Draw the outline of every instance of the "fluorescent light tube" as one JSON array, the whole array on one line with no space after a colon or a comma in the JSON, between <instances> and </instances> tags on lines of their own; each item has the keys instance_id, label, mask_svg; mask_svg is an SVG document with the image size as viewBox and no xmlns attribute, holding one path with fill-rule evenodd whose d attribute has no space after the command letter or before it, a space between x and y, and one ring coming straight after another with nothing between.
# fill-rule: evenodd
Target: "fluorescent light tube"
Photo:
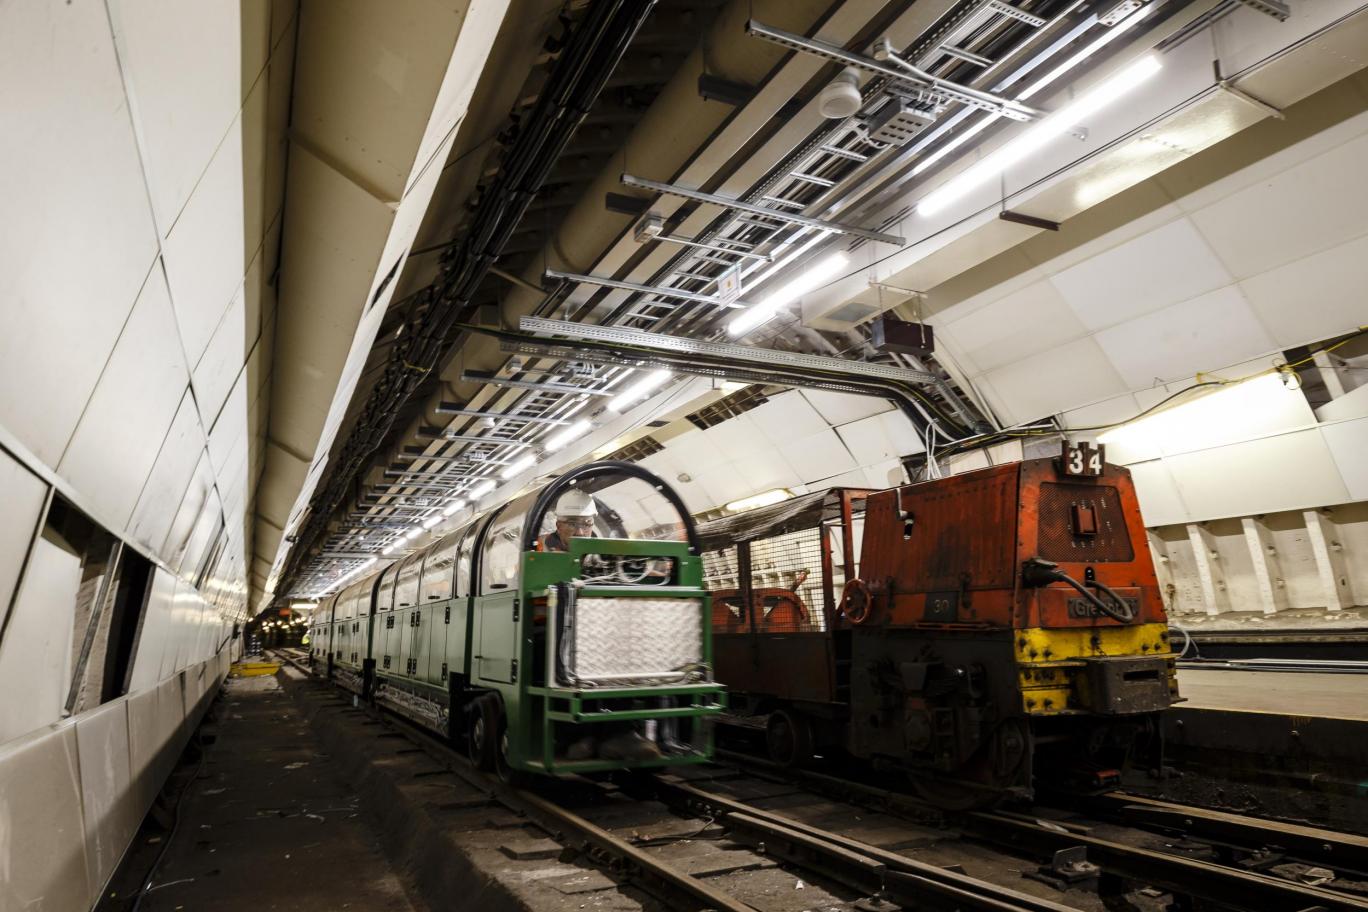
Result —
<instances>
[{"instance_id":1,"label":"fluorescent light tube","mask_svg":"<svg viewBox=\"0 0 1368 912\"><path fill-rule=\"evenodd\" d=\"M457 512L465 505L465 501L462 499L457 499L445 507L443 511L443 515L448 516L452 516Z\"/></svg>"},{"instance_id":2,"label":"fluorescent light tube","mask_svg":"<svg viewBox=\"0 0 1368 912\"><path fill-rule=\"evenodd\" d=\"M443 518L442 514L435 514L423 520L422 527L425 529L430 529L436 526Z\"/></svg>"},{"instance_id":3,"label":"fluorescent light tube","mask_svg":"<svg viewBox=\"0 0 1368 912\"><path fill-rule=\"evenodd\" d=\"M793 497L793 492L785 488L779 488L727 503L724 509L730 512L738 512L771 505L785 501Z\"/></svg>"},{"instance_id":4,"label":"fluorescent light tube","mask_svg":"<svg viewBox=\"0 0 1368 912\"><path fill-rule=\"evenodd\" d=\"M492 492L497 486L495 481L488 479L474 486L468 493L472 502Z\"/></svg>"},{"instance_id":5,"label":"fluorescent light tube","mask_svg":"<svg viewBox=\"0 0 1368 912\"><path fill-rule=\"evenodd\" d=\"M792 303L840 273L849 265L849 257L843 252L836 252L818 260L793 279L776 289L760 301L752 305L730 321L727 328L730 335L739 336L771 319L780 309Z\"/></svg>"},{"instance_id":6,"label":"fluorescent light tube","mask_svg":"<svg viewBox=\"0 0 1368 912\"><path fill-rule=\"evenodd\" d=\"M502 478L506 480L512 478L536 464L536 458L530 454L521 457L514 461L504 468L500 474Z\"/></svg>"},{"instance_id":7,"label":"fluorescent light tube","mask_svg":"<svg viewBox=\"0 0 1368 912\"><path fill-rule=\"evenodd\" d=\"M1078 123L1125 95L1156 74L1163 67L1158 56L1147 55L1098 85L1058 111L1032 126L1019 136L986 156L923 198L917 205L917 212L922 215L932 215L986 183L1012 166L1040 149Z\"/></svg>"},{"instance_id":8,"label":"fluorescent light tube","mask_svg":"<svg viewBox=\"0 0 1368 912\"><path fill-rule=\"evenodd\" d=\"M581 419L574 422L549 438L546 444L547 452L555 452L588 433L593 427L592 422L587 419Z\"/></svg>"},{"instance_id":9,"label":"fluorescent light tube","mask_svg":"<svg viewBox=\"0 0 1368 912\"><path fill-rule=\"evenodd\" d=\"M642 399L671 379L672 373L665 369L658 369L650 372L644 377L631 385L608 403L608 408L615 412L620 412Z\"/></svg>"}]
</instances>

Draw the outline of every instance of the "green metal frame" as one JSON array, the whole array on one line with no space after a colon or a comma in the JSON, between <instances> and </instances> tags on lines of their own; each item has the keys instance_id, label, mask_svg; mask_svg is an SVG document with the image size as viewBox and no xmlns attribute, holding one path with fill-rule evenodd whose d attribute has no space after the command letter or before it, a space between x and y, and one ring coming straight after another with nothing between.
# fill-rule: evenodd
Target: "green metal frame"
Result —
<instances>
[{"instance_id":1,"label":"green metal frame","mask_svg":"<svg viewBox=\"0 0 1368 912\"><path fill-rule=\"evenodd\" d=\"M517 630L519 668L529 669L512 685L496 686L504 699L509 737L508 762L512 768L545 774L604 771L632 767L649 768L709 762L713 753L713 731L701 721L725 711L725 690L719 683L699 683L602 689L530 684L537 672L532 666L534 651L530 609L520 612ZM571 539L567 552L524 552L519 599L526 606L556 585L578 579L581 560L588 555L674 558L677 569L673 586L642 586L584 587L581 596L636 597L698 599L702 605L701 656L708 667L712 662L710 599L702 584L702 563L686 542L590 538ZM697 753L632 763L598 760L569 761L555 758L555 726L668 719L700 719L701 732L696 734ZM585 704L619 700L634 701L666 697L687 697L689 704L668 708L621 709L589 708ZM555 621L548 609L547 627Z\"/></svg>"}]
</instances>

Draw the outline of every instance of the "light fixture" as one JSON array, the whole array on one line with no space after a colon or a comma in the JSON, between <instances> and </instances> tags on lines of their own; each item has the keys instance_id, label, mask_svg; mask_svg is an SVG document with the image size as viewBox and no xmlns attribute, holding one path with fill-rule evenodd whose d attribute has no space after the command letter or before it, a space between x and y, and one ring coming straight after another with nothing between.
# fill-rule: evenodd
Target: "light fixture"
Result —
<instances>
[{"instance_id":1,"label":"light fixture","mask_svg":"<svg viewBox=\"0 0 1368 912\"><path fill-rule=\"evenodd\" d=\"M385 556L392 556L400 547L402 542L396 542L387 546L382 553Z\"/></svg>"},{"instance_id":2,"label":"light fixture","mask_svg":"<svg viewBox=\"0 0 1368 912\"><path fill-rule=\"evenodd\" d=\"M790 499L794 496L793 492L786 488L778 488L731 502L726 504L724 509L730 512L739 512L775 504Z\"/></svg>"},{"instance_id":3,"label":"light fixture","mask_svg":"<svg viewBox=\"0 0 1368 912\"><path fill-rule=\"evenodd\" d=\"M843 252L838 251L821 258L807 268L798 276L776 289L760 301L752 305L730 321L728 331L731 336L739 336L769 320L782 308L797 300L840 273L849 265L849 257Z\"/></svg>"},{"instance_id":4,"label":"light fixture","mask_svg":"<svg viewBox=\"0 0 1368 912\"><path fill-rule=\"evenodd\" d=\"M646 376L629 386L621 393L610 401L607 406L611 411L620 412L639 401L664 384L672 378L672 372L666 369L658 369L650 372Z\"/></svg>"},{"instance_id":5,"label":"light fixture","mask_svg":"<svg viewBox=\"0 0 1368 912\"><path fill-rule=\"evenodd\" d=\"M547 452L555 452L588 433L593 427L592 422L587 419L580 419L550 437L546 443Z\"/></svg>"},{"instance_id":6,"label":"light fixture","mask_svg":"<svg viewBox=\"0 0 1368 912\"><path fill-rule=\"evenodd\" d=\"M532 467L536 463L536 459L533 455L529 454L516 459L504 468L500 474L501 478L506 480L514 477L527 469Z\"/></svg>"},{"instance_id":7,"label":"light fixture","mask_svg":"<svg viewBox=\"0 0 1368 912\"><path fill-rule=\"evenodd\" d=\"M497 483L490 478L477 484L468 492L472 502L490 493L497 487Z\"/></svg>"},{"instance_id":8,"label":"light fixture","mask_svg":"<svg viewBox=\"0 0 1368 912\"><path fill-rule=\"evenodd\" d=\"M859 89L860 72L853 67L847 66L821 91L819 98L819 111L824 118L833 119L843 119L851 116L858 112L863 101Z\"/></svg>"},{"instance_id":9,"label":"light fixture","mask_svg":"<svg viewBox=\"0 0 1368 912\"><path fill-rule=\"evenodd\" d=\"M439 513L440 514L434 514L423 520L422 525L423 529L430 529L436 526L443 519L443 515Z\"/></svg>"},{"instance_id":10,"label":"light fixture","mask_svg":"<svg viewBox=\"0 0 1368 912\"><path fill-rule=\"evenodd\" d=\"M417 538L423 531L422 526L410 528L404 535L404 540L411 540Z\"/></svg>"},{"instance_id":11,"label":"light fixture","mask_svg":"<svg viewBox=\"0 0 1368 912\"><path fill-rule=\"evenodd\" d=\"M446 506L443 511L443 515L448 517L453 515L461 509L465 504L464 499L458 498Z\"/></svg>"},{"instance_id":12,"label":"light fixture","mask_svg":"<svg viewBox=\"0 0 1368 912\"><path fill-rule=\"evenodd\" d=\"M1286 388L1279 373L1270 373L1228 385L1103 432L1096 439L1110 447L1109 460L1123 464L1161 454L1178 454L1228 444L1282 431L1301 422L1306 400L1298 390Z\"/></svg>"},{"instance_id":13,"label":"light fixture","mask_svg":"<svg viewBox=\"0 0 1368 912\"><path fill-rule=\"evenodd\" d=\"M922 215L932 215L986 183L1012 166L1034 153L1078 123L1125 95L1159 72L1162 66L1158 57L1150 53L1093 88L1069 104L1029 128L1019 136L989 154L923 198L917 205L917 212Z\"/></svg>"}]
</instances>

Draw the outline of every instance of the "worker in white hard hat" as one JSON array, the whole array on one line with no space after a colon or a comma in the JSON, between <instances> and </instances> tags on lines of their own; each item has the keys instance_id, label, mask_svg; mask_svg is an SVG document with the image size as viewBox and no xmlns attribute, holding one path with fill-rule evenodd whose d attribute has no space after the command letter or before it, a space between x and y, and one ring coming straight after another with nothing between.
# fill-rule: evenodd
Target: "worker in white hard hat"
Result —
<instances>
[{"instance_id":1,"label":"worker in white hard hat","mask_svg":"<svg viewBox=\"0 0 1368 912\"><path fill-rule=\"evenodd\" d=\"M556 506L555 530L540 537L538 541L538 551L568 551L570 538L586 538L594 536L594 522L597 512L592 496L581 490L571 489L560 497Z\"/></svg>"}]
</instances>

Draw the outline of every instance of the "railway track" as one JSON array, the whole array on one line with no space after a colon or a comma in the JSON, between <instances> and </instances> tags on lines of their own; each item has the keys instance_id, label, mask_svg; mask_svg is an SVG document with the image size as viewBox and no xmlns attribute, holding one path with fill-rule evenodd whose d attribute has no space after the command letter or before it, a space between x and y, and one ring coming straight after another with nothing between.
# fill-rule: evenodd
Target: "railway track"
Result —
<instances>
[{"instance_id":1,"label":"railway track","mask_svg":"<svg viewBox=\"0 0 1368 912\"><path fill-rule=\"evenodd\" d=\"M815 773L782 774L747 764L624 777L617 783L578 781L542 784L535 790L508 788L477 772L448 744L388 713L384 719L438 761L597 866L615 882L637 886L672 909L729 912L789 912L817 908L884 910L992 910L996 912L1089 912L1103 910L1216 908L1272 912L1368 912L1368 899L1328 884L1298 882L1269 872L1283 858L1327 866L1341 879L1362 869L1368 843L1358 837L1112 794L1099 803L1108 817L1100 821L1049 810L1050 817L999 811L980 811L948 818L907 796ZM1199 838L1207 858L1173 853ZM1043 863L1038 870L1020 860L1022 855ZM1162 841L1177 832L1180 843Z\"/></svg>"}]
</instances>

